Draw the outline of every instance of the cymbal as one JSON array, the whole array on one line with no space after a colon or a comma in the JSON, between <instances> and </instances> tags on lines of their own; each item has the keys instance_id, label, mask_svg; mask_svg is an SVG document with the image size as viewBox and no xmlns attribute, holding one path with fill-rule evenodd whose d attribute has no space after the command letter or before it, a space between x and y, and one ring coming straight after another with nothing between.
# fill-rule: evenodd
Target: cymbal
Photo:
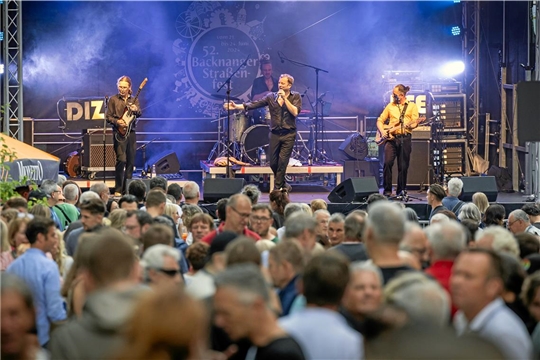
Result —
<instances>
[{"instance_id":1,"label":"cymbal","mask_svg":"<svg viewBox=\"0 0 540 360\"><path fill-rule=\"evenodd\" d=\"M211 97L218 99L225 100L227 100L227 95L225 94L211 94ZM241 100L238 98L230 95L229 100L237 100L235 101Z\"/></svg>"}]
</instances>

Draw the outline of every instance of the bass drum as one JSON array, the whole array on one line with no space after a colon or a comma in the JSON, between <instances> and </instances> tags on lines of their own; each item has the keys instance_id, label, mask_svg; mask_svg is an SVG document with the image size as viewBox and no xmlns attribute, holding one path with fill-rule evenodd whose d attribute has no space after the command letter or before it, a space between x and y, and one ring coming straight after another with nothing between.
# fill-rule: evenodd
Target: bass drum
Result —
<instances>
[{"instance_id":1,"label":"bass drum","mask_svg":"<svg viewBox=\"0 0 540 360\"><path fill-rule=\"evenodd\" d=\"M268 152L269 141L270 131L269 126L260 124L252 126L246 130L242 136L241 141L241 145L242 153L246 160L252 164L258 164L258 148L262 148L267 154ZM268 154L267 157L268 160Z\"/></svg>"}]
</instances>

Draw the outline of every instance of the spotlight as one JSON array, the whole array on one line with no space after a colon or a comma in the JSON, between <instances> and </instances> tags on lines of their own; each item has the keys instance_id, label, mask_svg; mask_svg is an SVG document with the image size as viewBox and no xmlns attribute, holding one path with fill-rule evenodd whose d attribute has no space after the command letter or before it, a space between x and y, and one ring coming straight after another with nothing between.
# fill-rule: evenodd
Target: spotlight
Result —
<instances>
[{"instance_id":1,"label":"spotlight","mask_svg":"<svg viewBox=\"0 0 540 360\"><path fill-rule=\"evenodd\" d=\"M4 74L4 64L0 64L0 74Z\"/></svg>"},{"instance_id":2,"label":"spotlight","mask_svg":"<svg viewBox=\"0 0 540 360\"><path fill-rule=\"evenodd\" d=\"M0 41L3 41L4 39L4 32L0 32Z\"/></svg>"},{"instance_id":3,"label":"spotlight","mask_svg":"<svg viewBox=\"0 0 540 360\"><path fill-rule=\"evenodd\" d=\"M460 61L453 61L447 63L442 66L441 72L444 78L451 78L464 72L465 68L464 62Z\"/></svg>"},{"instance_id":4,"label":"spotlight","mask_svg":"<svg viewBox=\"0 0 540 360\"><path fill-rule=\"evenodd\" d=\"M459 36L461 33L461 28L458 26L452 26L451 29L451 34L454 36Z\"/></svg>"}]
</instances>

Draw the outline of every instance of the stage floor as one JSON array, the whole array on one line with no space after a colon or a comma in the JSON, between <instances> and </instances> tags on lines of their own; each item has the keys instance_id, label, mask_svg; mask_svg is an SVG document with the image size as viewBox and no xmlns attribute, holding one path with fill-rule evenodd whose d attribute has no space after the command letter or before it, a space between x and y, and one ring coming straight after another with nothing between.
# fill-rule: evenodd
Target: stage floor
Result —
<instances>
[{"instance_id":1,"label":"stage floor","mask_svg":"<svg viewBox=\"0 0 540 360\"><path fill-rule=\"evenodd\" d=\"M291 201L308 203L314 199L323 199L328 202L327 198L333 187L325 187L321 185L306 185L292 184L293 189L289 196ZM508 202L517 203L515 202L523 203L527 201L529 196L519 192L509 193L499 192L497 198L497 202L502 203ZM408 190L409 199L408 203L427 203L425 191L421 192L417 190ZM261 202L268 202L269 193L263 192L261 196ZM382 193L384 189L380 188L379 192Z\"/></svg>"}]
</instances>

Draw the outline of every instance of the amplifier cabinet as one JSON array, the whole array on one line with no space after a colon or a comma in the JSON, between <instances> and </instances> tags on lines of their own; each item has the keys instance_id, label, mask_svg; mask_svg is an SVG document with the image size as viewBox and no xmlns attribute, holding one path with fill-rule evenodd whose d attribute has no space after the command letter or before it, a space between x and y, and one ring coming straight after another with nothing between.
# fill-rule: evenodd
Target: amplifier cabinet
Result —
<instances>
[{"instance_id":1,"label":"amplifier cabinet","mask_svg":"<svg viewBox=\"0 0 540 360\"><path fill-rule=\"evenodd\" d=\"M103 168L103 132L96 132L94 133L86 133L83 138L83 142L82 167L89 168ZM105 168L115 168L116 158L114 151L113 144L112 130L108 130L106 134L105 143Z\"/></svg>"}]
</instances>

